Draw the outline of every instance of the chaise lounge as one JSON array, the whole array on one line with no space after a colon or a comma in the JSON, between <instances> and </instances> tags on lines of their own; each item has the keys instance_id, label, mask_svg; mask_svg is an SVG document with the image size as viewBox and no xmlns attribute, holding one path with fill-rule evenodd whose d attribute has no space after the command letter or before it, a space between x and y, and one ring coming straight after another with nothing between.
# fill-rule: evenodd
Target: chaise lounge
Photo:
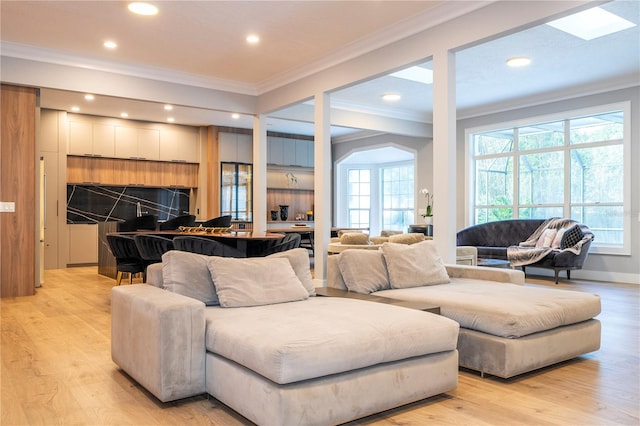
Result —
<instances>
[{"instance_id":1,"label":"chaise lounge","mask_svg":"<svg viewBox=\"0 0 640 426\"><path fill-rule=\"evenodd\" d=\"M327 285L332 288L405 301L424 302L439 306L442 315L458 322L461 326L458 344L460 366L503 378L508 378L563 361L597 350L600 346L600 323L596 318L601 309L599 296L580 292L524 286L524 275L522 271L458 265L443 265L431 240L411 245L385 243L380 250L347 250L337 255L329 256L327 266Z\"/></svg>"},{"instance_id":2,"label":"chaise lounge","mask_svg":"<svg viewBox=\"0 0 640 426\"><path fill-rule=\"evenodd\" d=\"M114 287L112 291L112 360L162 402L208 393L255 423L267 425L316 424L338 424L449 391L457 386L458 353L456 349L459 325L450 319L423 311L386 304L337 298L315 297L306 249L299 248L261 258L233 259L176 251L165 252L162 263L149 267L148 284Z\"/></svg>"}]
</instances>

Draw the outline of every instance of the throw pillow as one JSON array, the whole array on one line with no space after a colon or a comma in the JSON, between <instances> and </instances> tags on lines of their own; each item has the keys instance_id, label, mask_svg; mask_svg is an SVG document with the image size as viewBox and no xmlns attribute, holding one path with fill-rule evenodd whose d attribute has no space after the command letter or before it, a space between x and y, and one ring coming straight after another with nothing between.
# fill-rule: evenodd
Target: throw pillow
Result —
<instances>
[{"instance_id":1,"label":"throw pillow","mask_svg":"<svg viewBox=\"0 0 640 426\"><path fill-rule=\"evenodd\" d=\"M373 292L390 288L385 260L382 252L378 250L364 250L352 249L343 251L338 257L337 261L338 266L348 290L360 293L368 294Z\"/></svg>"},{"instance_id":2,"label":"throw pillow","mask_svg":"<svg viewBox=\"0 0 640 426\"><path fill-rule=\"evenodd\" d=\"M584 236L584 234L578 224L577 224L566 230L564 234L560 244L560 248L563 249L569 248L575 246L578 242L582 240Z\"/></svg>"},{"instance_id":3,"label":"throw pillow","mask_svg":"<svg viewBox=\"0 0 640 426\"><path fill-rule=\"evenodd\" d=\"M559 228L557 232L551 245L552 248L559 248L561 244L562 239L566 230L565 228Z\"/></svg>"},{"instance_id":4,"label":"throw pillow","mask_svg":"<svg viewBox=\"0 0 640 426\"><path fill-rule=\"evenodd\" d=\"M369 236L366 234L353 232L355 233L347 233L343 234L340 238L340 243L347 245L365 245L369 244Z\"/></svg>"},{"instance_id":5,"label":"throw pillow","mask_svg":"<svg viewBox=\"0 0 640 426\"><path fill-rule=\"evenodd\" d=\"M381 247L387 266L391 288L407 288L427 285L444 284L450 282L446 269L442 261L432 240L426 240L424 241L410 245L390 243L384 243Z\"/></svg>"},{"instance_id":6,"label":"throw pillow","mask_svg":"<svg viewBox=\"0 0 640 426\"><path fill-rule=\"evenodd\" d=\"M296 275L289 261L284 258L228 258L212 256L208 261L208 266L222 307L244 307L265 305L304 300L309 298L309 294Z\"/></svg>"},{"instance_id":7,"label":"throw pillow","mask_svg":"<svg viewBox=\"0 0 640 426\"><path fill-rule=\"evenodd\" d=\"M538 239L535 246L537 248L544 248L551 247L554 239L557 233L557 229L545 229Z\"/></svg>"},{"instance_id":8,"label":"throw pillow","mask_svg":"<svg viewBox=\"0 0 640 426\"><path fill-rule=\"evenodd\" d=\"M316 294L312 276L311 277L309 255L307 249L303 248L297 248L275 253L265 257L270 258L286 258L290 263L296 275L309 294L309 296L315 296Z\"/></svg>"},{"instance_id":9,"label":"throw pillow","mask_svg":"<svg viewBox=\"0 0 640 426\"><path fill-rule=\"evenodd\" d=\"M174 250L166 252L162 256L162 265L163 285L166 290L199 300L210 306L219 304L218 297L207 264L209 256L181 251Z\"/></svg>"},{"instance_id":10,"label":"throw pillow","mask_svg":"<svg viewBox=\"0 0 640 426\"><path fill-rule=\"evenodd\" d=\"M414 244L425 240L424 234L420 233L410 233L406 234L398 234L389 236L389 242L391 243L410 244Z\"/></svg>"}]
</instances>

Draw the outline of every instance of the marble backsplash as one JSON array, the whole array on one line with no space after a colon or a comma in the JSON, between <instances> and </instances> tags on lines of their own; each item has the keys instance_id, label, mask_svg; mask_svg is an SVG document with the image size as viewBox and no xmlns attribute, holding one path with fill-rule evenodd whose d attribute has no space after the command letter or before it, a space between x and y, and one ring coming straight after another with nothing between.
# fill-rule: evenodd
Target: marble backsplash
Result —
<instances>
[{"instance_id":1,"label":"marble backsplash","mask_svg":"<svg viewBox=\"0 0 640 426\"><path fill-rule=\"evenodd\" d=\"M67 185L67 223L73 224L84 223L95 223L116 220L126 220L136 216L138 202L143 214L152 214L158 216L158 220L162 221L170 219L188 212L189 206L190 189L179 188L154 188L130 186L104 186L82 185Z\"/></svg>"}]
</instances>

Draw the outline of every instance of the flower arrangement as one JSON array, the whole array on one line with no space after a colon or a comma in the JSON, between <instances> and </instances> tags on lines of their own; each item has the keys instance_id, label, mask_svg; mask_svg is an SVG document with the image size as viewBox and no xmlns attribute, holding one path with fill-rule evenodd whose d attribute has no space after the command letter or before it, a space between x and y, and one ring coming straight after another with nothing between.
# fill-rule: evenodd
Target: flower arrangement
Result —
<instances>
[{"instance_id":1,"label":"flower arrangement","mask_svg":"<svg viewBox=\"0 0 640 426\"><path fill-rule=\"evenodd\" d=\"M420 189L420 193L424 195L426 199L426 207L425 214L421 215L424 217L429 217L433 216L433 196L427 188Z\"/></svg>"}]
</instances>

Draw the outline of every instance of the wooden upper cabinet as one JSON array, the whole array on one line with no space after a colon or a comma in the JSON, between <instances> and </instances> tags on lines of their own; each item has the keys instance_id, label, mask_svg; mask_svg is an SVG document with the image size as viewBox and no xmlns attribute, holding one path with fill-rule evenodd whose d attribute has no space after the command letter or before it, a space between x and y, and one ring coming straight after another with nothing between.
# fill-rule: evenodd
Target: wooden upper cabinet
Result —
<instances>
[{"instance_id":1,"label":"wooden upper cabinet","mask_svg":"<svg viewBox=\"0 0 640 426\"><path fill-rule=\"evenodd\" d=\"M190 188L197 187L198 181L198 164L190 163L116 159L84 156L67 156L67 184L134 186L163 187L186 187Z\"/></svg>"},{"instance_id":2,"label":"wooden upper cabinet","mask_svg":"<svg viewBox=\"0 0 640 426\"><path fill-rule=\"evenodd\" d=\"M67 159L67 183L74 184L103 184L107 185L116 184L115 179L115 172L114 165L116 160L109 158L100 158L84 156L69 156Z\"/></svg>"}]
</instances>

